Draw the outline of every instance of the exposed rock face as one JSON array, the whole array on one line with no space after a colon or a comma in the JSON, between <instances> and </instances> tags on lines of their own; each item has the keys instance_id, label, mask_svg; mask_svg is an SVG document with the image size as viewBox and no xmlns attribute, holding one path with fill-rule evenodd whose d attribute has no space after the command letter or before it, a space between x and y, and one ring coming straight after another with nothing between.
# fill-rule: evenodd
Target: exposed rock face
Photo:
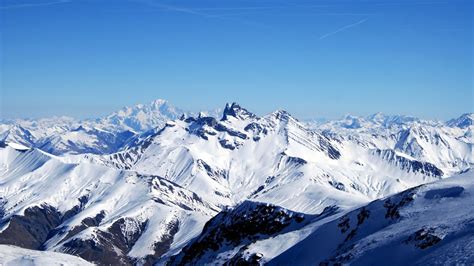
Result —
<instances>
[{"instance_id":1,"label":"exposed rock face","mask_svg":"<svg viewBox=\"0 0 474 266\"><path fill-rule=\"evenodd\" d=\"M249 264L258 263L260 256L256 254L252 255L250 260L244 259L241 253L245 250L247 245L258 240L268 238L275 234L281 233L286 230L293 230L301 227L307 224L308 218L313 218L314 216L290 211L274 205L246 201L234 209L223 211L209 221L205 226L200 236L194 241L185 247L180 254L171 260L171 264L175 265L192 264L199 264L201 258L208 253L216 252L220 252L244 245L240 250L229 262L230 264L237 263ZM290 225L294 225L289 229Z\"/></svg>"},{"instance_id":2,"label":"exposed rock face","mask_svg":"<svg viewBox=\"0 0 474 266\"><path fill-rule=\"evenodd\" d=\"M227 120L230 116L239 119L244 119L257 117L252 113L247 110L236 103L235 102L231 104L226 104L223 114L222 120Z\"/></svg>"},{"instance_id":3,"label":"exposed rock face","mask_svg":"<svg viewBox=\"0 0 474 266\"><path fill-rule=\"evenodd\" d=\"M0 233L0 244L8 244L30 249L41 249L46 240L50 237L50 233L54 228L60 224L62 215L53 207L45 205L27 208L25 211L23 216L17 215L12 216L9 221L3 221L2 223L7 222L9 223L7 228Z\"/></svg>"},{"instance_id":4,"label":"exposed rock face","mask_svg":"<svg viewBox=\"0 0 474 266\"><path fill-rule=\"evenodd\" d=\"M397 155L394 150L382 150L378 149L373 152L379 156L383 159L409 172L420 173L424 175L436 177L441 177L444 175L443 171L438 168L434 165L430 163L410 159Z\"/></svg>"},{"instance_id":5,"label":"exposed rock face","mask_svg":"<svg viewBox=\"0 0 474 266\"><path fill-rule=\"evenodd\" d=\"M103 265L133 265L133 260L127 256L127 254L144 231L144 230L148 222L140 222L130 218L120 218L109 227L107 231L103 231L98 229L94 229L95 239L85 239L75 238L63 244L62 252L78 256L86 260Z\"/></svg>"},{"instance_id":6,"label":"exposed rock face","mask_svg":"<svg viewBox=\"0 0 474 266\"><path fill-rule=\"evenodd\" d=\"M147 186L150 193L156 195L156 199L152 198L148 200L159 206L166 206L158 212L161 216L165 210L172 210L171 205L185 212L175 211L185 216L173 216L170 221L154 220L154 226L161 226L160 238L149 240L151 250L142 251L136 258L131 252L137 242L149 228L149 234L157 232L149 227L149 219L154 219L147 216L116 217L116 220L110 220L110 213L103 210L89 217L78 219L90 206L97 199L89 199L89 196L83 196L77 199L78 204L66 211L61 212L55 207L45 204L26 208L22 214L4 215L6 200L0 198L0 225L4 229L0 233L0 244L12 245L35 250L52 250L77 256L94 263L101 265L152 265L164 254L169 251L176 235L180 228L181 219L185 219L187 215L193 215L193 211L198 212L202 210L196 205L203 206L202 212L214 207L208 205L196 194L185 190L175 184L155 176L135 176Z\"/></svg>"},{"instance_id":7,"label":"exposed rock face","mask_svg":"<svg viewBox=\"0 0 474 266\"><path fill-rule=\"evenodd\" d=\"M156 242L154 246L154 254L150 255L146 257L142 260L138 261L140 264L147 265L153 265L156 261L158 259L169 250L175 236L179 229L179 221L174 221L169 224L168 225L166 229L168 231L162 237L159 242Z\"/></svg>"},{"instance_id":8,"label":"exposed rock face","mask_svg":"<svg viewBox=\"0 0 474 266\"><path fill-rule=\"evenodd\" d=\"M435 231L434 228L423 228L410 235L404 242L404 243L409 244L413 244L417 247L421 249L426 249L434 245L435 245L442 240L441 238L436 235L434 231Z\"/></svg>"},{"instance_id":9,"label":"exposed rock face","mask_svg":"<svg viewBox=\"0 0 474 266\"><path fill-rule=\"evenodd\" d=\"M82 220L81 224L69 230L69 231L64 239L65 240L66 240L77 234L90 227L97 226L98 226L105 216L105 213L106 212L102 211L99 213L94 217L88 217ZM61 229L65 231L65 228Z\"/></svg>"},{"instance_id":10,"label":"exposed rock face","mask_svg":"<svg viewBox=\"0 0 474 266\"><path fill-rule=\"evenodd\" d=\"M171 261L177 264L260 264L270 262L276 254L269 254L259 246L297 234L302 236L315 228L302 227L318 220L315 214L330 206L339 206L346 214L325 222L331 234L314 242L332 248L312 261L332 264L352 262L360 250L362 240L376 232L370 230L388 227L404 221L404 212L419 199L441 203L465 199L474 193L464 184L433 188L418 198L409 188L423 183L439 181L455 173L466 172L473 167L472 138L472 115L465 116L448 127L437 124L426 124L408 117L385 117L377 114L369 119L347 117L344 123L334 129L322 127L311 129L285 111L278 111L260 118L235 103L227 105L220 119L201 113L194 118L185 113L178 121L161 120L162 116L143 117L145 109L160 111L167 109L164 101L155 101L152 107L129 108L102 121L107 127L101 128L73 123L63 129L51 129L46 125L40 139L30 126L9 126L6 134L0 133L0 242L33 249L69 253L103 265L151 264L164 261L177 254ZM441 222L436 228L431 225L413 226L397 239L397 243L417 251L445 245ZM161 121L158 128L148 128L154 121ZM182 113L170 110L172 117L176 118ZM364 204L378 198L371 206ZM329 207L325 214L336 212ZM65 156L53 156L44 150L57 154ZM305 254L316 253L314 249Z\"/></svg>"},{"instance_id":11,"label":"exposed rock face","mask_svg":"<svg viewBox=\"0 0 474 266\"><path fill-rule=\"evenodd\" d=\"M385 218L388 219L392 219L392 220L400 218L400 214L399 210L403 207L407 205L414 200L414 196L416 193L419 187L415 187L385 200L383 205L386 209Z\"/></svg>"}]
</instances>

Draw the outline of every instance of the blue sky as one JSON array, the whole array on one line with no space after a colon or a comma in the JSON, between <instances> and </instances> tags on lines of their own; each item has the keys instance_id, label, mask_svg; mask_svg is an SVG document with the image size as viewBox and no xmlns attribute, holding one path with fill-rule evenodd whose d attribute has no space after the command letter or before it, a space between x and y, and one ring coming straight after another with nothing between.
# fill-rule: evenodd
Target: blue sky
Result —
<instances>
[{"instance_id":1,"label":"blue sky","mask_svg":"<svg viewBox=\"0 0 474 266\"><path fill-rule=\"evenodd\" d=\"M205 0L200 1L168 0L68 0L1 0L0 4L1 68L0 118L37 117L57 115L67 115L80 118L100 116L126 105L149 102L157 98L163 98L184 109L195 110L221 107L227 102L235 101L260 115L282 108L301 118L321 117L336 118L348 113L362 115L378 112L416 115L425 118L447 119L473 110L473 0L401 0L397 1L375 0L289 1Z\"/></svg>"}]
</instances>

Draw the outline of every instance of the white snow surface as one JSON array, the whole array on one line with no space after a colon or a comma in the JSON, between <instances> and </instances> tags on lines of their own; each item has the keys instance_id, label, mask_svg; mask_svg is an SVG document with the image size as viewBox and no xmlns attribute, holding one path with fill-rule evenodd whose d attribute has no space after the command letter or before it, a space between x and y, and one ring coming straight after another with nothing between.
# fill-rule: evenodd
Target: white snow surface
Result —
<instances>
[{"instance_id":1,"label":"white snow surface","mask_svg":"<svg viewBox=\"0 0 474 266\"><path fill-rule=\"evenodd\" d=\"M56 252L46 251L38 251L26 249L14 246L6 245L0 245L0 265L7 266L41 266L45 265L52 266L61 266L65 265L72 266L90 266L94 264L75 256L70 255Z\"/></svg>"},{"instance_id":2,"label":"white snow surface","mask_svg":"<svg viewBox=\"0 0 474 266\"><path fill-rule=\"evenodd\" d=\"M227 104L222 116L201 113L196 118L163 100L157 100L149 104L127 107L101 119L81 121L63 117L50 119L17 121L0 124L0 206L4 211L4 219L23 214L26 209L35 206L51 206L63 213L81 204L79 198L88 198L79 213L60 225L69 231L80 225L84 219L94 217L102 212L106 215L99 225L90 227L70 238L64 233L50 238L45 246L48 251L65 251L64 244L75 239L87 239L96 241L100 232L106 231L119 219L126 218L125 234L133 234L141 230L139 224L148 223L127 255L132 258L143 258L153 253L154 245L168 235L171 225L180 224L169 249L163 256L168 257L178 253L190 240L198 235L207 221L223 208L237 205L247 200L269 203L294 211L310 214L320 214L326 207L338 206L339 213L296 230L254 243L248 251L262 253L266 261L279 264L287 262L290 256L297 256L309 247L322 235L332 238L336 231L333 226L341 216L357 209L375 200L427 183L417 193L429 187L448 186L449 182L458 182L465 190L463 196L452 200L474 201L467 196L471 188L468 182L474 160L472 113L445 123L438 121L426 121L407 116L389 116L378 114L367 117L346 116L343 120L318 123L311 126L298 120L282 110L260 117L235 104ZM356 261L371 263L364 254L370 254L372 249L388 250L381 238L390 236L377 220L358 245L351 254ZM420 196L414 200L420 209L404 209L420 219L434 215L433 225L437 236L444 218L434 212L433 201ZM326 259L330 254L322 252L313 252L304 262ZM471 238L442 247L450 250L461 245L472 246ZM397 227L401 236L410 231L400 222L386 227ZM327 250L334 247L340 239L340 235L327 245ZM432 257L420 257L417 252L414 259L430 262ZM446 203L446 208L460 209L458 205ZM468 171L460 178L449 177ZM381 243L380 247L365 241ZM0 233L9 226L5 222ZM447 200L441 197L439 204ZM371 246L363 250L361 245Z\"/></svg>"},{"instance_id":3,"label":"white snow surface","mask_svg":"<svg viewBox=\"0 0 474 266\"><path fill-rule=\"evenodd\" d=\"M213 205L201 200L197 195L171 182L156 176L144 176L132 171L119 170L100 165L84 163L65 163L57 157L51 155L37 149L21 150L8 146L0 149L0 193L4 219L17 215L23 215L25 209L36 206L51 206L63 213L79 205L81 196L88 199L79 213L64 222L62 226L71 229L81 224L85 218L94 217L104 211L105 216L98 226L91 227L70 239L65 239L66 233L56 235L45 244L47 250L54 250L61 251L63 244L75 238L94 239L97 230L105 231L116 221L121 218L129 218L137 223L148 221L148 226L130 252L128 256L140 258L153 253L154 243L160 239L162 231L155 229L164 226L171 221L178 222L184 232L179 234L171 249L176 250L188 240L198 233L206 221L216 214L219 209ZM129 231L133 232L137 228L129 227ZM8 226L8 222L0 231L5 230Z\"/></svg>"},{"instance_id":4,"label":"white snow surface","mask_svg":"<svg viewBox=\"0 0 474 266\"><path fill-rule=\"evenodd\" d=\"M385 133L369 138L369 133L351 134L347 132L337 135L320 130L312 130L283 110L259 118L237 105L228 107L237 115L227 115L227 119L200 118L170 121L160 130L118 153L104 156L90 156L83 160L124 169L131 169L140 173L159 175L201 195L207 201L219 206L234 205L248 199L272 203L296 211L315 214L332 205L348 208L428 182L432 182L470 168L474 160L473 145L455 137L459 132L452 128L440 129L430 126L422 127L415 123L407 132L408 137L399 138Z\"/></svg>"},{"instance_id":5,"label":"white snow surface","mask_svg":"<svg viewBox=\"0 0 474 266\"><path fill-rule=\"evenodd\" d=\"M400 200L401 195L408 196L408 192L393 196L373 202L366 206L348 213L331 221L323 223L319 222L291 235L283 235L276 239L272 239L264 243L256 243L247 252L260 252L265 254L265 259L270 265L305 264L314 264L334 258L339 262L355 265L435 265L453 265L457 264L470 265L474 262L474 197L474 172L469 172L451 178L424 185L411 191L413 200L408 202L399 208L400 217L394 219L386 217L387 209L384 205L389 201L395 203ZM276 250L267 248L279 242L285 243L291 241L291 246L285 251L281 249ZM362 223L358 224L358 216L362 210L368 211L369 215ZM349 227L346 232L342 233L341 226L343 220L347 218ZM345 240L352 229L355 231L354 237L346 242ZM430 243L428 238L422 238L427 235L438 240ZM422 248L423 244L429 245ZM418 234L419 239L414 238Z\"/></svg>"},{"instance_id":6,"label":"white snow surface","mask_svg":"<svg viewBox=\"0 0 474 266\"><path fill-rule=\"evenodd\" d=\"M123 146L127 145L127 140L136 134L140 134L153 129L163 127L168 120L173 120L178 118L183 114L189 116L193 113L181 110L163 99L158 99L146 104L139 104L129 107L125 107L104 117L95 119L78 120L70 117L56 117L40 119L21 119L0 121L0 141L18 143L30 147L35 147L57 155L68 154L81 154L85 153L106 154L118 151ZM210 115L216 115L215 111L205 112Z\"/></svg>"}]
</instances>

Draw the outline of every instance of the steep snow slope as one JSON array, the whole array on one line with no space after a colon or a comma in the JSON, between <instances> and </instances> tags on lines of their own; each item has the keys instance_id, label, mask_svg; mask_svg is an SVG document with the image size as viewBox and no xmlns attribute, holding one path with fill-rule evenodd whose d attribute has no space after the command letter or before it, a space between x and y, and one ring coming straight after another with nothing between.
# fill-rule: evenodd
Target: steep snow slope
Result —
<instances>
[{"instance_id":1,"label":"steep snow slope","mask_svg":"<svg viewBox=\"0 0 474 266\"><path fill-rule=\"evenodd\" d=\"M205 200L221 206L234 205L246 199L267 202L297 211L309 213L318 213L328 206L337 205L343 208L347 208L424 183L437 180L449 175L434 164L418 159L392 148L380 149L372 145L368 145L342 135L337 135L311 130L284 111L277 111L260 118L234 103L226 106L221 121L211 117L191 117L168 122L162 129L139 139L126 149L118 153L100 157L88 156L87 161L103 164L121 169L131 169L140 173L159 175L201 195ZM472 160L472 156L465 152L467 159ZM465 164L463 170L470 165Z\"/></svg>"},{"instance_id":2,"label":"steep snow slope","mask_svg":"<svg viewBox=\"0 0 474 266\"><path fill-rule=\"evenodd\" d=\"M36 141L36 139L32 134L32 133L23 127L19 125L3 125L2 129L3 131L0 135L0 140L3 142L7 142L16 143L28 146L30 147L34 145Z\"/></svg>"},{"instance_id":3,"label":"steep snow slope","mask_svg":"<svg viewBox=\"0 0 474 266\"><path fill-rule=\"evenodd\" d=\"M34 120L27 120L21 119L4 121L0 122L0 141L19 143L31 147L44 142L43 140L54 136L58 136L68 131L79 127L80 123L75 119L67 117L53 117L51 118L46 118Z\"/></svg>"},{"instance_id":4,"label":"steep snow slope","mask_svg":"<svg viewBox=\"0 0 474 266\"><path fill-rule=\"evenodd\" d=\"M315 215L307 215L295 212L273 205L247 201L232 209L227 209L218 214L207 223L199 237L190 242L180 253L169 261L170 264L179 265L221 264L225 263L247 265L249 261L243 260L242 256L245 252L249 245L255 242L271 238L276 235L283 234L297 230L303 227L315 219ZM256 255L255 260L260 259Z\"/></svg>"},{"instance_id":5,"label":"steep snow slope","mask_svg":"<svg viewBox=\"0 0 474 266\"><path fill-rule=\"evenodd\" d=\"M260 119L236 104L227 106L221 121L208 117L191 118L169 122L161 131L145 140L136 147L118 155L112 155L108 159L115 161L114 165L122 166L144 173L155 173L197 192L206 199L217 204L231 205L257 193L258 188L266 183L270 184L274 178L280 184L298 179L299 175L297 168L304 164L304 159L294 158L287 154L293 152L290 148L302 150L309 152L316 156L332 160L339 155L337 151L326 138L316 133L308 131L287 113L280 111Z\"/></svg>"},{"instance_id":6,"label":"steep snow slope","mask_svg":"<svg viewBox=\"0 0 474 266\"><path fill-rule=\"evenodd\" d=\"M466 113L457 118L449 120L446 124L451 127L465 128L472 127L474 124L474 113Z\"/></svg>"},{"instance_id":7,"label":"steep snow slope","mask_svg":"<svg viewBox=\"0 0 474 266\"><path fill-rule=\"evenodd\" d=\"M66 117L59 117L47 119L2 121L0 125L0 141L19 143L31 147L46 149L51 153L58 155L65 154L80 154L84 153L105 154L117 152L127 146L140 135L131 136L132 132L140 134L150 131L155 132L163 127L167 121L176 119L182 115L190 117L191 113L183 111L164 100L159 99L147 104L140 104L130 107L126 107L105 117L99 119L79 121ZM414 127L427 131L432 131L434 135L430 136L432 140L448 138L465 143L474 143L473 135L472 114L465 114L446 123L422 120L413 117L396 115L386 115L378 113L367 117L346 116L343 120L330 121L311 126L328 136L345 137L371 148L382 149L394 149L404 131ZM445 165L445 170L454 172L463 170L470 162L463 158L458 158L464 154L451 154L449 148L435 146L434 149L444 149L449 158L437 158L429 163L440 162ZM209 112L201 112L202 116L221 117L217 109ZM431 160L430 156L415 158L419 160ZM448 165L450 160L454 160L456 164L455 168Z\"/></svg>"},{"instance_id":8,"label":"steep snow slope","mask_svg":"<svg viewBox=\"0 0 474 266\"><path fill-rule=\"evenodd\" d=\"M339 218L318 227L310 235L300 242L270 261L269 265L302 264L322 264L347 263L354 265L376 265L380 264L389 265L439 265L470 264L474 263L474 204L474 175L471 171L464 174L444 180L414 188L393 196L375 201L366 206L351 212Z\"/></svg>"},{"instance_id":9,"label":"steep snow slope","mask_svg":"<svg viewBox=\"0 0 474 266\"><path fill-rule=\"evenodd\" d=\"M34 123L32 122L18 121L8 125L5 124L1 126L2 132L0 132L0 141L10 143L18 143L29 147L33 147L42 149L56 155L71 154L80 154L87 153L104 154L118 151L121 147L127 143L127 140L136 135L132 132L128 131L115 131L112 129L101 129L99 125L83 126L78 122L62 124L61 119L56 126L50 125L49 121Z\"/></svg>"},{"instance_id":10,"label":"steep snow slope","mask_svg":"<svg viewBox=\"0 0 474 266\"><path fill-rule=\"evenodd\" d=\"M232 219L265 211L269 219L253 220L263 226L277 227L266 235L250 234L229 246L224 243L217 243L218 252L202 254L204 259L221 263L231 258L233 262L255 262L268 261L310 236L320 228L355 208L366 205L371 201L423 184L447 178L456 173L469 171L474 162L473 145L473 126L462 117L456 122L445 123L420 120L412 117L375 115L366 118L346 117L343 122L334 121L321 124L312 129L282 110L260 117L235 104L227 104L220 119L201 113L196 117L181 115L164 101L156 101L149 105L136 106L95 121L75 121L60 119L57 126L47 120L0 126L0 135L8 144L0 141L0 243L74 254L92 261L108 264L123 264L165 262L200 233L205 223L219 211L225 210L218 216L227 222ZM211 232L225 233L234 232L232 222L224 231L215 220ZM301 223L293 220L301 215L305 217ZM414 238L423 238L426 233L421 231ZM240 226L251 227L244 218ZM328 255L324 259L344 260ZM273 218L283 222L273 224ZM214 239L212 234L202 239Z\"/></svg>"},{"instance_id":11,"label":"steep snow slope","mask_svg":"<svg viewBox=\"0 0 474 266\"><path fill-rule=\"evenodd\" d=\"M36 149L20 150L4 144L0 151L0 244L12 244L27 248L59 251L80 256L90 261L127 264L136 261L150 262L169 252L173 253L200 231L204 223L214 215L219 209L211 204L205 202L196 194L157 176L146 176L130 171L115 170L104 166L83 163L79 164L64 163L58 158Z\"/></svg>"},{"instance_id":12,"label":"steep snow slope","mask_svg":"<svg viewBox=\"0 0 474 266\"><path fill-rule=\"evenodd\" d=\"M474 139L472 134L474 127L465 123L458 127L455 121L465 121L470 115L466 114L445 124L435 121L426 121L404 116L388 116L380 114L376 114L366 118L354 117L346 118L342 120L332 121L315 126L316 130L322 131L325 135L342 140L348 140L371 149L392 150L414 159L433 164L444 172L445 175L451 175L469 169L474 162L474 154L473 147Z\"/></svg>"},{"instance_id":13,"label":"steep snow slope","mask_svg":"<svg viewBox=\"0 0 474 266\"><path fill-rule=\"evenodd\" d=\"M474 163L474 155L473 143L466 142L456 137L449 129L430 127L425 127L418 125L412 125L414 126L400 132L396 143L394 149L409 155L420 160L429 162L436 165L441 169L450 174L467 169Z\"/></svg>"},{"instance_id":14,"label":"steep snow slope","mask_svg":"<svg viewBox=\"0 0 474 266\"><path fill-rule=\"evenodd\" d=\"M7 266L44 266L42 265L55 266L67 265L74 266L88 266L95 265L75 256L73 256L56 252L42 251L38 251L20 248L20 247L5 245L0 245L0 265Z\"/></svg>"},{"instance_id":15,"label":"steep snow slope","mask_svg":"<svg viewBox=\"0 0 474 266\"><path fill-rule=\"evenodd\" d=\"M178 254L168 261L173 265L179 265L184 263L197 264L239 264L298 265L328 265L339 264L362 265L467 265L474 263L474 204L474 174L469 172L458 176L413 188L391 196L374 201L365 206L348 211L333 206L326 208L320 215L310 215L296 212L273 205L247 201L233 208L222 211L208 222L200 235L192 241Z\"/></svg>"},{"instance_id":16,"label":"steep snow slope","mask_svg":"<svg viewBox=\"0 0 474 266\"><path fill-rule=\"evenodd\" d=\"M115 152L128 142L135 134L129 131L117 132L99 129L97 128L88 128L81 126L80 127L66 131L61 134L55 135L36 142L33 146L56 155L71 154L82 154L86 153L99 154L106 154Z\"/></svg>"}]
</instances>

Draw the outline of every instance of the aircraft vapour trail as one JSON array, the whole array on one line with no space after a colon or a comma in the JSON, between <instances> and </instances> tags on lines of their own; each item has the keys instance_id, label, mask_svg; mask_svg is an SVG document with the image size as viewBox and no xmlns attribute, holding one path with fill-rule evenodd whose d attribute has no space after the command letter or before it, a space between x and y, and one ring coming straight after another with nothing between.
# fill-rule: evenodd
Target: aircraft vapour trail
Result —
<instances>
[{"instance_id":1,"label":"aircraft vapour trail","mask_svg":"<svg viewBox=\"0 0 474 266\"><path fill-rule=\"evenodd\" d=\"M364 19L357 22L350 24L344 26L332 32L330 32L321 36L319 39L321 40L333 35L334 35L341 32L353 27L357 26L367 21L369 19Z\"/></svg>"},{"instance_id":2,"label":"aircraft vapour trail","mask_svg":"<svg viewBox=\"0 0 474 266\"><path fill-rule=\"evenodd\" d=\"M70 0L61 0L59 1L50 2L38 3L31 3L19 4L4 6L0 6L0 10L16 9L21 8L26 8L44 6L48 6L53 5L67 3L72 1Z\"/></svg>"}]
</instances>

